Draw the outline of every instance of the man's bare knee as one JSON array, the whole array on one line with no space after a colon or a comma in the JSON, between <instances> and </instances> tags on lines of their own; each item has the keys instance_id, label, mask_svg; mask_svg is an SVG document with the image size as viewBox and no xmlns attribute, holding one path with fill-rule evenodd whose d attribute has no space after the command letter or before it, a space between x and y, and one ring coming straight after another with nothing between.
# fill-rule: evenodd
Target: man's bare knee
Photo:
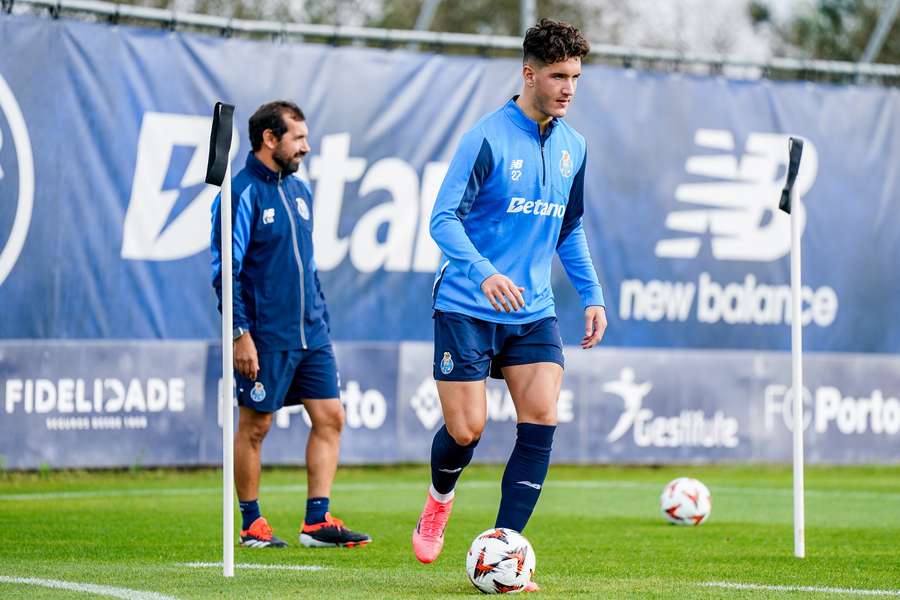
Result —
<instances>
[{"instance_id":1,"label":"man's bare knee","mask_svg":"<svg viewBox=\"0 0 900 600\"><path fill-rule=\"evenodd\" d=\"M475 424L468 423L459 425L447 425L448 432L457 444L461 446L467 446L479 440L483 431L484 424Z\"/></svg>"},{"instance_id":2,"label":"man's bare knee","mask_svg":"<svg viewBox=\"0 0 900 600\"><path fill-rule=\"evenodd\" d=\"M309 411L312 428L318 432L333 435L340 435L345 421L345 413L342 405L339 401L333 403L329 402L328 405L319 406L313 411Z\"/></svg>"},{"instance_id":3,"label":"man's bare knee","mask_svg":"<svg viewBox=\"0 0 900 600\"><path fill-rule=\"evenodd\" d=\"M255 448L260 447L268 432L271 426L272 420L272 413L256 413L251 416L243 417L239 420L238 435L243 437Z\"/></svg>"}]
</instances>

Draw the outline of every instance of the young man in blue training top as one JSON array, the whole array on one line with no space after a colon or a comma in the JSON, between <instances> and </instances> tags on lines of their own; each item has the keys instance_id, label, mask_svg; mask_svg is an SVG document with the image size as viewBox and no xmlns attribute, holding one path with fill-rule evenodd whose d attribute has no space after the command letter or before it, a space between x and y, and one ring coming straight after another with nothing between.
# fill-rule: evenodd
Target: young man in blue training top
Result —
<instances>
[{"instance_id":1,"label":"young man in blue training top","mask_svg":"<svg viewBox=\"0 0 900 600\"><path fill-rule=\"evenodd\" d=\"M249 119L249 133L252 149L243 168L232 181L234 360L240 410L234 447L235 481L243 521L239 545L252 548L283 547L288 544L274 535L258 504L261 446L272 424L273 413L283 406L303 404L312 422L306 450L308 490L305 518L299 533L300 544L311 547L360 546L371 542L369 536L349 530L329 512L329 496L337 465L344 412L339 396L338 371L329 337L328 316L313 256L312 236L313 220L311 192L304 182L293 175L310 149L306 121L301 109L291 102L277 101L262 105ZM221 306L220 198L213 202L212 254L213 282Z\"/></svg>"},{"instance_id":2,"label":"young man in blue training top","mask_svg":"<svg viewBox=\"0 0 900 600\"><path fill-rule=\"evenodd\" d=\"M552 256L557 253L584 306L585 333L580 345L586 350L598 344L606 327L604 300L582 228L586 151L584 138L562 120L573 98L588 43L576 28L566 23L543 19L524 35L523 92L483 118L463 136L437 198L431 219L431 233L443 254L433 287L435 337L434 342L434 373L446 424L435 434L431 452L432 484L412 539L416 557L425 564L434 561L441 551L458 478L471 459L486 421L485 379L489 376L505 379L517 411L517 440L502 479L502 497L495 526L522 532L532 513L548 470L563 371L563 354L550 281Z\"/></svg>"}]
</instances>

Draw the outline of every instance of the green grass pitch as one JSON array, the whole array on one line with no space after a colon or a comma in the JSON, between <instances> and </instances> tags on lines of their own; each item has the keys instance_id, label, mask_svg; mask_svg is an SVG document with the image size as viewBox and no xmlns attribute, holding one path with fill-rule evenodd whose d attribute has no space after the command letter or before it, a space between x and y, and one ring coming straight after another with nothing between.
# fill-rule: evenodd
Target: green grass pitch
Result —
<instances>
[{"instance_id":1,"label":"green grass pitch","mask_svg":"<svg viewBox=\"0 0 900 600\"><path fill-rule=\"evenodd\" d=\"M260 505L278 535L292 543L288 550L235 549L236 563L321 566L321 571L237 569L234 579L223 579L220 568L189 568L181 563L221 561L220 474L215 471L144 470L132 472L0 474L0 599L89 598L90 594L15 583L3 578L38 578L116 587L180 598L366 598L481 597L465 578L465 553L474 535L493 525L499 498L500 467L472 466L462 477L442 556L432 565L420 565L411 553L410 536L427 490L428 472L424 467L341 468L332 497L332 511L349 525L373 535L374 543L362 549L306 549L298 545L296 534L305 502L305 473L299 469L265 470ZM792 505L789 467L575 467L554 465L535 513L525 533L536 549L539 598L833 598L852 595L775 589L727 589L702 586L709 582L749 583L770 586L811 586L863 590L900 590L900 467L809 468L807 475L807 559L792 557ZM659 516L658 497L666 482L681 475L700 478L710 488L714 501L710 520L699 527L671 527Z\"/></svg>"}]
</instances>

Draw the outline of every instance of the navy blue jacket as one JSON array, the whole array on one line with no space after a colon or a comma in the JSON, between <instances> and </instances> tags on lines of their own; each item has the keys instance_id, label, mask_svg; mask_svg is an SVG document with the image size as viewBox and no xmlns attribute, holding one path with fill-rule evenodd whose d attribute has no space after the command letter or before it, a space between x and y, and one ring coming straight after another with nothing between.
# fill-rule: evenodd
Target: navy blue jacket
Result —
<instances>
[{"instance_id":1,"label":"navy blue jacket","mask_svg":"<svg viewBox=\"0 0 900 600\"><path fill-rule=\"evenodd\" d=\"M279 351L299 349L313 349L329 343L328 315L313 256L312 232L313 228L312 195L306 184L297 177L273 172L250 152L245 167L232 180L233 247L233 311L234 327L241 327L250 331L258 351ZM221 306L221 280L220 197L216 196L212 208L212 258L213 284Z\"/></svg>"}]
</instances>

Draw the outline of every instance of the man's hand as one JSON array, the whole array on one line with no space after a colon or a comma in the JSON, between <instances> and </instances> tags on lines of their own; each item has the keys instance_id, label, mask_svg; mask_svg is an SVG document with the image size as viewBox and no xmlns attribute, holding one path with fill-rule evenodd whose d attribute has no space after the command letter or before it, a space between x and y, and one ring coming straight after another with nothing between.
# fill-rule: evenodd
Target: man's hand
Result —
<instances>
[{"instance_id":1,"label":"man's hand","mask_svg":"<svg viewBox=\"0 0 900 600\"><path fill-rule=\"evenodd\" d=\"M490 302L494 309L499 312L501 308L507 312L517 311L525 306L525 302L522 293L525 289L517 286L514 282L504 275L497 273L485 279L481 285L481 289Z\"/></svg>"},{"instance_id":2,"label":"man's hand","mask_svg":"<svg viewBox=\"0 0 900 600\"><path fill-rule=\"evenodd\" d=\"M588 349L593 347L601 341L607 326L607 321L604 307L598 306L590 306L585 309L585 336L582 340L581 345L583 349Z\"/></svg>"},{"instance_id":3,"label":"man's hand","mask_svg":"<svg viewBox=\"0 0 900 600\"><path fill-rule=\"evenodd\" d=\"M246 332L234 341L234 368L243 376L251 381L255 381L259 371L259 364L257 350L255 345L249 332Z\"/></svg>"}]
</instances>

